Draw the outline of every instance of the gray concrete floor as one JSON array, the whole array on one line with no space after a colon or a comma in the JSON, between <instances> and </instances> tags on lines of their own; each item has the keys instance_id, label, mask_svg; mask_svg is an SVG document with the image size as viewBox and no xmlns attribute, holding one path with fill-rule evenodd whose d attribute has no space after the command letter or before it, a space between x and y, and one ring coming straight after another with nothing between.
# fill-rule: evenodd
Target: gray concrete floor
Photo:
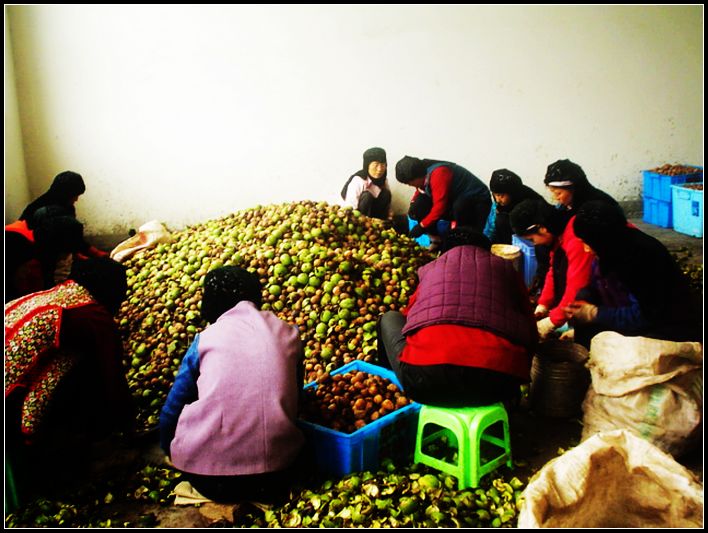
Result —
<instances>
[{"instance_id":1,"label":"gray concrete floor","mask_svg":"<svg viewBox=\"0 0 708 533\"><path fill-rule=\"evenodd\" d=\"M691 262L695 264L703 264L703 239L694 237L674 231L673 229L667 229L644 222L640 217L636 219L629 220L642 231L654 237L664 244L670 251L677 251L683 248L690 250L692 254Z\"/></svg>"}]
</instances>

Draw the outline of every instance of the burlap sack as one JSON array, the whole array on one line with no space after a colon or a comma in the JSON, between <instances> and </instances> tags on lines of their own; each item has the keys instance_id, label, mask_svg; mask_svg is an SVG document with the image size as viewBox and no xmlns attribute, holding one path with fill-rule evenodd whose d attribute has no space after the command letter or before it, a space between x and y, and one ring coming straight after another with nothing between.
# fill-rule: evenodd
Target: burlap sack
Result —
<instances>
[{"instance_id":1,"label":"burlap sack","mask_svg":"<svg viewBox=\"0 0 708 533\"><path fill-rule=\"evenodd\" d=\"M531 480L524 492L525 502L520 512L518 528L554 527L564 528L703 527L703 489L693 474L670 456L648 442L625 430L616 430L598 434L545 465Z\"/></svg>"}]
</instances>

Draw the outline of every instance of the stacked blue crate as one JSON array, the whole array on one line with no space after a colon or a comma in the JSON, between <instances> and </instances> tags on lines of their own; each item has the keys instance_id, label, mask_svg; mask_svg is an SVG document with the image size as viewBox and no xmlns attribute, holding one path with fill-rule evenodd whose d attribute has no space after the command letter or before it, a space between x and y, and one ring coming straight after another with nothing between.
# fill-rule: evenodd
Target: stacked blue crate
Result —
<instances>
[{"instance_id":1,"label":"stacked blue crate","mask_svg":"<svg viewBox=\"0 0 708 533\"><path fill-rule=\"evenodd\" d=\"M662 174L649 170L643 171L643 220L648 223L670 229L673 225L672 200L672 185L679 185L687 182L696 181L702 181L702 169L699 167L695 167L697 172L689 174L682 174L673 176Z\"/></svg>"}]
</instances>

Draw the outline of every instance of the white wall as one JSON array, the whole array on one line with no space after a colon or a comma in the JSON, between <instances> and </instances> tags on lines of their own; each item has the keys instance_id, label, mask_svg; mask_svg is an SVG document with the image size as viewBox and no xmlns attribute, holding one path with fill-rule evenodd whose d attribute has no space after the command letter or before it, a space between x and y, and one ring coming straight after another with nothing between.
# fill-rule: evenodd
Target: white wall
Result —
<instances>
[{"instance_id":1,"label":"white wall","mask_svg":"<svg viewBox=\"0 0 708 533\"><path fill-rule=\"evenodd\" d=\"M15 79L11 45L7 25L7 17L4 21L4 128L5 155L4 160L5 224L15 221L20 215L25 205L31 200L30 196L25 168L25 164L15 85Z\"/></svg>"},{"instance_id":2,"label":"white wall","mask_svg":"<svg viewBox=\"0 0 708 533\"><path fill-rule=\"evenodd\" d=\"M133 6L9 6L27 172L33 197L42 193L57 172L70 168L83 174L89 188L76 207L89 233L105 233L156 218L176 227L262 203L304 199L332 199L350 174L361 166L361 153L371 145L387 148L393 182L395 162L405 154L453 160L487 181L494 168L509 167L540 192L547 164L566 156L582 165L593 183L621 200L637 199L642 191L639 170L667 162L703 163L702 52L703 6L341 6ZM412 191L395 183L396 206L400 211ZM6 203L16 201L6 193Z\"/></svg>"}]
</instances>

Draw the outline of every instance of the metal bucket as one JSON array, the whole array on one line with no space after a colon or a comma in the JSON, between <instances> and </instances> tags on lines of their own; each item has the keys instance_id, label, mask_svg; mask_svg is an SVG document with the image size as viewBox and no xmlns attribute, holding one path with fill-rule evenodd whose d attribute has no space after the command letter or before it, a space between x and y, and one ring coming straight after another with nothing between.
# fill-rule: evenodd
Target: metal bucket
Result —
<instances>
[{"instance_id":1,"label":"metal bucket","mask_svg":"<svg viewBox=\"0 0 708 533\"><path fill-rule=\"evenodd\" d=\"M591 381L589 370L584 366L590 354L582 345L566 341L552 340L539 345L532 363L531 373L530 404L532 410L537 414L543 416L562 418L569 418L580 414L583 401Z\"/></svg>"}]
</instances>

